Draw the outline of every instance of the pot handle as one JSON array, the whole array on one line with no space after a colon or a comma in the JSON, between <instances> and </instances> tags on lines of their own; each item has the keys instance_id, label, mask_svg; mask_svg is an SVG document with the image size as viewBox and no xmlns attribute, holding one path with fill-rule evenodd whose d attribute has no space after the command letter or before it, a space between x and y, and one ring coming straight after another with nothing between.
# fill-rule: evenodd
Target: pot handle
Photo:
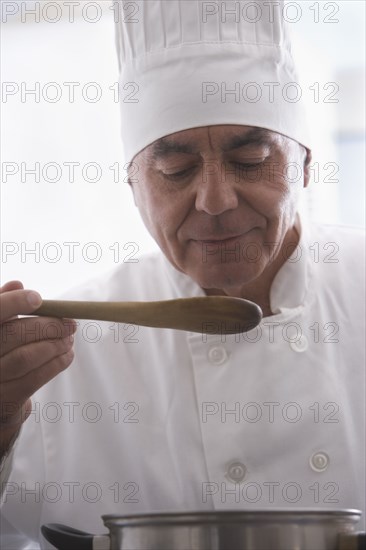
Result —
<instances>
[{"instance_id":1,"label":"pot handle","mask_svg":"<svg viewBox=\"0 0 366 550\"><path fill-rule=\"evenodd\" d=\"M356 533L344 535L340 535L339 539L339 543L338 550L366 550L366 532L356 532Z\"/></svg>"},{"instance_id":2,"label":"pot handle","mask_svg":"<svg viewBox=\"0 0 366 550\"><path fill-rule=\"evenodd\" d=\"M79 550L110 550L110 539L108 535L103 535L97 536L60 524L53 523L41 526L41 532L45 539L57 548L57 550L69 550L72 548L76 548Z\"/></svg>"}]
</instances>

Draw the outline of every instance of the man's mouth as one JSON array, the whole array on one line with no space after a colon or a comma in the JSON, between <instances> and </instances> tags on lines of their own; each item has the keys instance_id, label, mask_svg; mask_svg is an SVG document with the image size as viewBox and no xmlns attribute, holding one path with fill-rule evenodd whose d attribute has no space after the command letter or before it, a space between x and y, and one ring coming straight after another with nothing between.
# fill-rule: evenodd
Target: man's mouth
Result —
<instances>
[{"instance_id":1,"label":"man's mouth","mask_svg":"<svg viewBox=\"0 0 366 550\"><path fill-rule=\"evenodd\" d=\"M221 244L229 244L234 243L239 239L249 232L250 231L248 231L243 233L232 235L223 235L211 237L206 237L199 239L194 239L196 242L204 244L216 244L214 245Z\"/></svg>"}]
</instances>

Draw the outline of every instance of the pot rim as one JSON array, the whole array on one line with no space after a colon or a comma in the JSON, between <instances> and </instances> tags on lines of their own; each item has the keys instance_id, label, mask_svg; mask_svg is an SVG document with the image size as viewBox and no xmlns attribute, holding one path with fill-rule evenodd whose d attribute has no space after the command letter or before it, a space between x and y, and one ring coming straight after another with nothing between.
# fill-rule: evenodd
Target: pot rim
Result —
<instances>
[{"instance_id":1,"label":"pot rim","mask_svg":"<svg viewBox=\"0 0 366 550\"><path fill-rule=\"evenodd\" d=\"M361 519L362 512L357 509L333 509L299 508L295 510L290 508L274 509L243 510L190 511L176 512L169 512L127 515L107 514L102 516L103 522L107 527L111 526L138 527L146 525L168 525L213 523L231 523L248 522L257 523L266 521L267 523L273 521L277 522L306 524L307 523L318 523L326 521L339 522L343 521L356 523Z\"/></svg>"}]
</instances>

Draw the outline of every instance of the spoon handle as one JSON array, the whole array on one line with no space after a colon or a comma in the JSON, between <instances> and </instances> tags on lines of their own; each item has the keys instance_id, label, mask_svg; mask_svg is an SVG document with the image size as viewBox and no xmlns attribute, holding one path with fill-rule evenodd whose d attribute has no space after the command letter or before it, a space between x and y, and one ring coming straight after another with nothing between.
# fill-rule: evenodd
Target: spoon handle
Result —
<instances>
[{"instance_id":1,"label":"spoon handle","mask_svg":"<svg viewBox=\"0 0 366 550\"><path fill-rule=\"evenodd\" d=\"M139 317L139 310L141 315L141 309L136 306L137 303L131 302L98 302L76 301L50 300L43 300L42 304L39 309L33 313L38 316L47 316L52 317L107 321L125 323L132 323L132 319L136 322ZM139 306L143 306L142 302Z\"/></svg>"}]
</instances>

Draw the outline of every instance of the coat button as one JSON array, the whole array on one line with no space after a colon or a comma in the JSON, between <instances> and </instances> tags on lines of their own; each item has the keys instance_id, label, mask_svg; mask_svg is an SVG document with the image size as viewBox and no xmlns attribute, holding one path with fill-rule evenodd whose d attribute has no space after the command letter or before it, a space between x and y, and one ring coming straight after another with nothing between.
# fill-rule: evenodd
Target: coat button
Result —
<instances>
[{"instance_id":1,"label":"coat button","mask_svg":"<svg viewBox=\"0 0 366 550\"><path fill-rule=\"evenodd\" d=\"M228 354L225 348L223 347L216 346L209 349L208 354L208 358L211 363L217 365L221 365L228 361Z\"/></svg>"},{"instance_id":2,"label":"coat button","mask_svg":"<svg viewBox=\"0 0 366 550\"><path fill-rule=\"evenodd\" d=\"M308 348L308 341L306 337L307 336L301 335L299 339L294 342L291 342L290 345L291 349L295 351L296 352L300 352L298 353L305 352Z\"/></svg>"},{"instance_id":3,"label":"coat button","mask_svg":"<svg viewBox=\"0 0 366 550\"><path fill-rule=\"evenodd\" d=\"M317 472L322 472L326 470L329 464L329 457L326 453L322 452L318 452L313 454L310 458L310 465L313 470Z\"/></svg>"},{"instance_id":4,"label":"coat button","mask_svg":"<svg viewBox=\"0 0 366 550\"><path fill-rule=\"evenodd\" d=\"M239 462L234 462L228 467L227 474L227 478L236 483L240 483L245 477L246 473L246 469L245 465Z\"/></svg>"}]
</instances>

